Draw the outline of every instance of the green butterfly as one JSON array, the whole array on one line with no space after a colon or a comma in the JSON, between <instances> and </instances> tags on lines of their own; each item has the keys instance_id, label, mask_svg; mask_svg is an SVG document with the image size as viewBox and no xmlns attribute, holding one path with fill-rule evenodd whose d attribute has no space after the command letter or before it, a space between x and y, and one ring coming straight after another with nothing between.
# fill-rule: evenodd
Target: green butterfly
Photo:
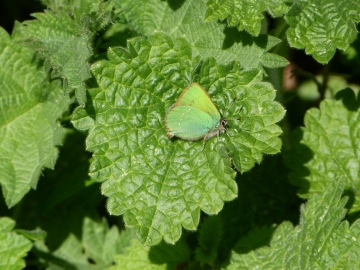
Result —
<instances>
[{"instance_id":1,"label":"green butterfly","mask_svg":"<svg viewBox=\"0 0 360 270\"><path fill-rule=\"evenodd\" d=\"M165 122L168 137L171 138L175 136L185 140L197 140L202 139L206 140L216 135L223 134L226 130L226 120L222 118L219 111L204 88L197 83L192 83L186 88L185 88L176 102L166 113Z\"/></svg>"}]
</instances>

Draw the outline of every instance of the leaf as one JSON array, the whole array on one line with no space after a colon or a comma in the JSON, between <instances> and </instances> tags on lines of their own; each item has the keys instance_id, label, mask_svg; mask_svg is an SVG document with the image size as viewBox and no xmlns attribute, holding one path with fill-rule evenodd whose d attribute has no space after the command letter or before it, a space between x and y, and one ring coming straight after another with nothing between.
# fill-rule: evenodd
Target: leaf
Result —
<instances>
[{"instance_id":1,"label":"leaf","mask_svg":"<svg viewBox=\"0 0 360 270\"><path fill-rule=\"evenodd\" d=\"M145 247L136 239L132 239L131 244L125 251L124 254L117 255L115 258L115 265L108 270L129 270L136 269L143 270L141 269L152 270L165 270L167 269L166 265L160 265L151 263L149 259L149 247Z\"/></svg>"},{"instance_id":2,"label":"leaf","mask_svg":"<svg viewBox=\"0 0 360 270\"><path fill-rule=\"evenodd\" d=\"M102 0L91 1L87 0L66 1L48 0L41 1L52 10L44 13L37 13L32 15L38 20L28 21L24 22L22 32L27 38L27 44L31 47L37 50L39 57L45 60L45 65L51 69L51 74L52 78L62 78L65 93L71 93L75 88L75 95L79 104L84 105L86 101L86 96L85 81L91 77L89 69L88 60L93 54L91 44L94 34L98 31L102 29L112 21L118 11L114 9L111 1L106 2Z\"/></svg>"},{"instance_id":3,"label":"leaf","mask_svg":"<svg viewBox=\"0 0 360 270\"><path fill-rule=\"evenodd\" d=\"M261 28L261 22L264 18L263 11L268 10L274 16L278 17L282 15L287 12L288 8L287 2L290 2L287 0L274 0L268 1L260 0L208 0L207 5L207 10L205 16L207 20L222 20L227 19L229 26L236 26L240 31L244 30L248 32L254 36L258 36L260 32Z\"/></svg>"},{"instance_id":4,"label":"leaf","mask_svg":"<svg viewBox=\"0 0 360 270\"><path fill-rule=\"evenodd\" d=\"M223 229L223 225L219 216L211 216L203 220L199 229L198 246L195 251L196 259L200 263L201 267L207 264L213 268L217 268L215 266L215 262L217 258L218 252L219 247L220 249L220 242L222 235Z\"/></svg>"},{"instance_id":5,"label":"leaf","mask_svg":"<svg viewBox=\"0 0 360 270\"><path fill-rule=\"evenodd\" d=\"M275 154L279 152L281 148L281 141L278 136L282 134L282 130L276 123L282 119L285 113L283 107L278 103L274 101L276 92L269 83L261 82L259 76L255 76L254 72L243 72L238 79L228 84L226 88L234 87L239 94L236 98L243 101L240 114L243 125L238 129L236 128L228 130L227 135L231 138L227 147L228 154L233 158L234 165L239 172L245 172L251 169L255 164L262 162L262 153L271 154ZM236 110L233 115L237 115Z\"/></svg>"},{"instance_id":6,"label":"leaf","mask_svg":"<svg viewBox=\"0 0 360 270\"><path fill-rule=\"evenodd\" d=\"M185 241L180 241L173 246L162 243L154 247L148 247L144 246L136 239L131 230L128 229L122 232L121 236L131 242L115 257L115 266L108 268L108 270L127 270L138 269L151 270L164 269L162 270L171 269L178 269L177 265L181 265L179 267L190 259L190 250Z\"/></svg>"},{"instance_id":7,"label":"leaf","mask_svg":"<svg viewBox=\"0 0 360 270\"><path fill-rule=\"evenodd\" d=\"M298 222L299 216L299 209L301 201L297 198L295 188L288 181L286 168L282 162L282 155L266 155L261 164L257 165L250 171L243 174L238 174L236 178L239 191L238 198L225 204L224 208L219 214L224 228L218 254L219 262L228 262L232 248L233 250L244 253L269 243L274 230L273 225L288 220L294 223ZM255 228L260 228L255 231L256 239L253 238L246 240ZM237 245L236 243L241 237L242 239Z\"/></svg>"},{"instance_id":8,"label":"leaf","mask_svg":"<svg viewBox=\"0 0 360 270\"><path fill-rule=\"evenodd\" d=\"M34 201L37 201L38 209L41 209L42 214L46 214L53 209L67 203L76 204L80 202L89 205L89 202L95 203L97 201L103 203L102 197L99 193L100 185L92 180L88 177L89 165L89 154L85 149L85 143L86 136L74 129L66 129L64 141L59 154L59 158L53 171L48 170L42 174L42 180L37 188L36 194L29 195L26 199L30 201L33 208ZM76 198L77 202L73 202ZM32 212L32 209L27 210ZM26 201L22 203L26 204Z\"/></svg>"},{"instance_id":9,"label":"leaf","mask_svg":"<svg viewBox=\"0 0 360 270\"><path fill-rule=\"evenodd\" d=\"M346 202L346 198L340 198L344 188L340 182L330 184L326 190L321 194L312 195L306 205L301 206L301 211L300 224L294 228L290 222L284 222L276 229L269 247L263 247L245 254L238 254L234 252L232 255L231 263L226 269L338 269L357 269L359 265L358 255L359 251L360 223L358 220L350 226L347 221L341 222L345 214L344 206ZM256 237L255 232L252 236Z\"/></svg>"},{"instance_id":10,"label":"leaf","mask_svg":"<svg viewBox=\"0 0 360 270\"><path fill-rule=\"evenodd\" d=\"M237 244L234 248L235 253L243 254L247 253L267 245L269 244L272 236L276 228L274 224L271 226L253 227L250 231L239 240Z\"/></svg>"},{"instance_id":11,"label":"leaf","mask_svg":"<svg viewBox=\"0 0 360 270\"><path fill-rule=\"evenodd\" d=\"M287 32L287 36L290 46L300 49L305 49L306 54L312 55L319 63L328 63L335 53L336 49L344 50L348 48L350 43L354 41L357 35L356 25L360 20L360 2L356 0L300 0L295 2L285 17L285 19L290 26Z\"/></svg>"},{"instance_id":12,"label":"leaf","mask_svg":"<svg viewBox=\"0 0 360 270\"><path fill-rule=\"evenodd\" d=\"M359 169L360 165L358 152L359 152L360 141L358 136L360 127L359 118L359 96L356 98L354 93L350 88L339 92L336 97L340 100L325 100L320 105L320 109L312 109L308 111L305 117L305 127L296 130L292 136L292 149L285 159L287 165L292 171L289 176L293 183L302 188L299 190L300 196L306 197L313 193L322 192L330 183L341 181L352 195L354 201L349 212L355 212L360 210L360 202L358 192Z\"/></svg>"},{"instance_id":13,"label":"leaf","mask_svg":"<svg viewBox=\"0 0 360 270\"><path fill-rule=\"evenodd\" d=\"M32 188L36 188L37 182L43 167L53 168L59 151L55 146L60 145L63 134L63 130L56 121L68 107L70 103L69 98L64 96L57 82L47 83L46 75L39 62L33 59L33 52L13 42L4 30L0 28L0 61L5 68L0 68L0 106L2 110L0 116L0 181L6 204L10 207L14 206Z\"/></svg>"},{"instance_id":14,"label":"leaf","mask_svg":"<svg viewBox=\"0 0 360 270\"><path fill-rule=\"evenodd\" d=\"M22 258L26 256L28 251L32 248L32 243L25 237L14 232L13 229L15 226L15 222L11 219L3 216L0 220L0 268L3 269L13 270L18 269L22 269L25 267L25 263Z\"/></svg>"},{"instance_id":15,"label":"leaf","mask_svg":"<svg viewBox=\"0 0 360 270\"><path fill-rule=\"evenodd\" d=\"M118 11L112 10L114 9L111 1L97 0L74 0L70 1L66 0L41 0L41 2L49 8L53 13L57 14L61 14L63 13L68 14L69 17L76 22L92 32L98 31L102 29L107 25L112 22L114 16Z\"/></svg>"},{"instance_id":16,"label":"leaf","mask_svg":"<svg viewBox=\"0 0 360 270\"><path fill-rule=\"evenodd\" d=\"M88 209L84 209L77 204L70 207L59 208L60 210L51 212L51 217L44 221L43 227L45 227L48 233L47 241L38 241L34 244L36 248L35 253L47 263L50 269L56 268L67 269L105 269L111 265L118 250L117 247L119 239L119 232L116 226L110 227L105 219L101 219L94 214L93 208Z\"/></svg>"},{"instance_id":17,"label":"leaf","mask_svg":"<svg viewBox=\"0 0 360 270\"><path fill-rule=\"evenodd\" d=\"M351 75L356 77L360 76L360 56L359 58L360 52L360 40L358 37L347 49L339 54L334 60L335 61L339 61L340 63L340 68L343 69L348 70ZM353 89L356 89L352 84Z\"/></svg>"},{"instance_id":18,"label":"leaf","mask_svg":"<svg viewBox=\"0 0 360 270\"><path fill-rule=\"evenodd\" d=\"M261 161L262 153L275 153L280 150L281 142L278 136L282 130L275 124L284 114L283 108L274 101L275 91L270 84L261 82L262 72L258 70L243 71L236 62L225 66L217 64L213 58L200 65L198 58L192 59L190 45L183 37L174 40L160 31L147 38L135 38L129 41L127 50L117 48L109 49L108 55L109 61L101 61L94 64L92 68L99 88L90 89L89 94L91 101L89 107L75 109L73 124L82 131L90 126L86 149L94 153L90 173L94 180L103 182L102 193L109 198L107 208L111 215L124 215L124 220L127 227L135 227L142 243L148 245L156 244L164 237L166 242L173 243L179 239L182 225L186 230L195 230L199 221L200 209L209 214L216 214L222 209L224 201L235 199L237 192L237 187L234 181L235 174L231 162L242 172L249 170L255 163ZM167 109L174 103L183 89L196 79L210 94L225 118L229 119L229 130L220 139L215 137L205 142L200 141L194 142L168 139L163 121Z\"/></svg>"},{"instance_id":19,"label":"leaf","mask_svg":"<svg viewBox=\"0 0 360 270\"><path fill-rule=\"evenodd\" d=\"M26 26L22 28L23 38L27 38L27 44L38 52L37 56L45 61L45 66L51 68L51 78L62 78L64 88L66 95L75 89L75 94L78 102L83 106L86 101L86 96L85 81L91 77L87 61L92 54L92 50L90 46L90 40L92 33L65 13L57 14L48 11L44 13L37 13L32 15L38 20L27 21L23 24Z\"/></svg>"},{"instance_id":20,"label":"leaf","mask_svg":"<svg viewBox=\"0 0 360 270\"><path fill-rule=\"evenodd\" d=\"M123 13L127 19L136 31L143 35L150 36L155 30L160 30L166 32L173 38L184 36L189 40L194 56L200 55L203 59L214 57L218 63L224 64L234 60L238 60L243 68L249 69L254 68L258 68L263 66L271 68L282 67L288 64L286 59L280 56L267 52L281 41L274 37L266 35L261 35L258 37L254 37L244 32L239 32L235 29L227 28L222 24L215 22L207 22L203 20L206 11L205 0L194 1L188 0L179 2L178 0L161 1L155 0L143 0L141 4L137 1L125 0L115 0L113 5L123 9Z\"/></svg>"},{"instance_id":21,"label":"leaf","mask_svg":"<svg viewBox=\"0 0 360 270\"><path fill-rule=\"evenodd\" d=\"M38 229L30 231L29 230L17 229L16 231L17 233L22 235L28 238L28 239L35 240L44 240L46 237L46 232L43 230Z\"/></svg>"}]
</instances>

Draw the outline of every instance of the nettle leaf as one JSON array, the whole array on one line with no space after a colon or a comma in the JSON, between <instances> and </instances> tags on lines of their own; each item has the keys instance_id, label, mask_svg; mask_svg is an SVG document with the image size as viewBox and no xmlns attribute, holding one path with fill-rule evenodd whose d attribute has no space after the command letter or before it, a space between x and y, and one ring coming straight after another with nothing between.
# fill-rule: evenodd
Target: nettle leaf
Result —
<instances>
[{"instance_id":1,"label":"nettle leaf","mask_svg":"<svg viewBox=\"0 0 360 270\"><path fill-rule=\"evenodd\" d=\"M22 235L28 238L28 239L35 240L43 240L45 239L47 234L46 231L38 229L33 230L29 231L31 230L16 229L16 231L17 233Z\"/></svg>"},{"instance_id":2,"label":"nettle leaf","mask_svg":"<svg viewBox=\"0 0 360 270\"><path fill-rule=\"evenodd\" d=\"M301 206L301 211L300 224L295 227L289 222L284 222L276 229L269 247L263 247L245 254L240 254L233 252L230 264L227 269L358 269L360 265L358 258L359 254L360 243L358 240L360 236L360 224L359 220L351 225L346 221L341 222L346 212L344 208L347 198L341 198L343 187L340 182L336 182L330 184L326 190L321 194L312 195L306 205ZM256 239L256 232L251 235Z\"/></svg>"},{"instance_id":3,"label":"nettle leaf","mask_svg":"<svg viewBox=\"0 0 360 270\"><path fill-rule=\"evenodd\" d=\"M118 249L119 234L118 227L114 226L110 227L107 221L96 216L90 211L81 209L78 204L69 210L70 207L61 209L61 210L52 212L48 219L43 225L47 228L48 234L46 241L39 241L35 242L35 252L47 262L48 268L55 269L60 267L62 269L105 269L111 266ZM84 215L86 212L87 216Z\"/></svg>"},{"instance_id":4,"label":"nettle leaf","mask_svg":"<svg viewBox=\"0 0 360 270\"><path fill-rule=\"evenodd\" d=\"M351 207L350 212L360 211L359 184L359 169L360 165L359 158L360 140L358 135L360 128L359 116L360 118L359 100L351 89L347 89L338 93L337 96L341 100L325 100L320 105L320 109L312 109L308 111L305 117L305 127L297 129L293 134L292 149L285 159L287 165L292 171L289 176L293 183L300 187L299 192L301 196L306 197L310 194L320 192L326 188L332 182L341 181L352 194L354 201Z\"/></svg>"},{"instance_id":5,"label":"nettle leaf","mask_svg":"<svg viewBox=\"0 0 360 270\"><path fill-rule=\"evenodd\" d=\"M114 5L123 9L123 14L135 30L141 34L148 36L157 30L164 31L174 38L185 36L189 40L194 56L199 55L204 59L214 57L218 63L224 64L234 60L238 60L243 68L258 68L263 66L271 68L282 67L288 64L286 59L280 56L267 52L281 41L274 37L266 35L261 35L254 37L244 32L238 32L236 29L226 28L226 25L216 22L208 22L204 21L206 9L205 0L194 1L188 0L180 2L176 0L165 1L151 0L138 1L124 0L115 0Z\"/></svg>"},{"instance_id":6,"label":"nettle leaf","mask_svg":"<svg viewBox=\"0 0 360 270\"><path fill-rule=\"evenodd\" d=\"M287 169L283 164L281 155L267 155L259 166L258 164L250 171L241 175L237 175L237 180L239 192L237 199L225 204L224 209L218 215L221 219L224 228L218 255L219 259L228 257L232 248L238 252L245 253L265 245L270 242L273 230L274 232L273 224L279 224L285 220L289 220L293 222L298 222L300 201L297 197L295 188L288 183L288 179L286 175ZM260 228L254 233L257 237L247 240L243 238L249 236L254 228ZM236 242L242 236L241 242L235 246Z\"/></svg>"},{"instance_id":7,"label":"nettle leaf","mask_svg":"<svg viewBox=\"0 0 360 270\"><path fill-rule=\"evenodd\" d=\"M142 244L151 245L158 243L163 236L168 243L174 243L181 236L181 226L189 230L195 230L199 222L200 209L209 214L216 214L222 209L224 201L233 200L237 195L237 186L234 180L235 172L232 168L232 162L240 172L250 170L256 162L261 162L262 153L275 153L280 150L281 142L277 136L281 134L281 129L275 124L284 114L283 108L274 101L275 91L270 84L262 82L262 70L242 70L237 62L219 66L213 58L200 64L198 58L192 59L190 44L183 37L173 40L166 33L158 32L147 38L134 38L128 42L128 49L115 48L109 49L108 55L109 61L101 61L93 65L92 69L99 87L90 89L91 105L84 109L78 108L74 114L73 122L76 127L83 130L90 127L87 143L88 150L94 152L90 173L95 180L105 182L101 185L103 194L109 197L107 208L112 215L124 215L124 221L128 227L135 227ZM207 90L229 123L229 130L218 138L216 136L206 141L185 141L178 139L168 139L164 124L165 113L176 100L183 89L195 80Z\"/></svg>"},{"instance_id":8,"label":"nettle leaf","mask_svg":"<svg viewBox=\"0 0 360 270\"><path fill-rule=\"evenodd\" d=\"M84 25L88 29L94 32L101 29L111 22L114 16L114 13L118 12L113 10L113 6L111 1L97 0L74 0L70 1L66 0L42 0L40 1L52 11L57 14L65 13L70 15L74 20Z\"/></svg>"},{"instance_id":9,"label":"nettle leaf","mask_svg":"<svg viewBox=\"0 0 360 270\"><path fill-rule=\"evenodd\" d=\"M215 262L217 258L218 254L218 250L220 247L220 243L222 236L223 229L223 225L221 220L218 215L216 216L209 216L204 219L201 224L199 230L198 245L195 251L195 257L202 267L207 264L215 268Z\"/></svg>"},{"instance_id":10,"label":"nettle leaf","mask_svg":"<svg viewBox=\"0 0 360 270\"><path fill-rule=\"evenodd\" d=\"M84 105L86 101L86 97L85 80L89 79L91 76L87 61L92 54L90 45L91 33L80 23L72 19L67 13L55 14L49 11L45 11L47 12L32 14L38 20L26 21L22 30L23 34L27 40L27 44L38 52L38 57L45 60L45 66L52 69L51 78L61 78L63 82L65 93L69 93L75 89L75 95L79 104Z\"/></svg>"},{"instance_id":11,"label":"nettle leaf","mask_svg":"<svg viewBox=\"0 0 360 270\"><path fill-rule=\"evenodd\" d=\"M287 32L287 36L290 46L301 49L305 49L305 52L312 55L319 63L328 63L335 53L337 48L343 50L347 49L350 43L354 41L357 35L356 23L360 21L360 2L356 0L301 0L295 2L285 17L290 27Z\"/></svg>"},{"instance_id":12,"label":"nettle leaf","mask_svg":"<svg viewBox=\"0 0 360 270\"><path fill-rule=\"evenodd\" d=\"M125 240L127 244L115 258L115 266L108 268L108 270L130 270L134 269L155 270L177 269L190 260L191 251L185 241L181 240L174 245L171 246L165 243L160 243L159 245L152 247L143 246L135 237L132 230L124 230L120 236Z\"/></svg>"},{"instance_id":13,"label":"nettle leaf","mask_svg":"<svg viewBox=\"0 0 360 270\"><path fill-rule=\"evenodd\" d=\"M115 260L115 265L107 269L110 270L126 270L139 269L160 270L164 270L168 269L166 264L160 265L156 263L152 263L150 259L149 260L149 255L150 247L143 246L137 239L133 238L131 241L131 245L126 248L123 254L116 255ZM168 251L167 254L168 256Z\"/></svg>"},{"instance_id":14,"label":"nettle leaf","mask_svg":"<svg viewBox=\"0 0 360 270\"><path fill-rule=\"evenodd\" d=\"M290 0L274 0L268 1L260 0L208 0L207 5L207 10L205 16L207 20L222 20L227 19L228 25L231 26L236 26L240 30L245 30L254 36L258 36L260 32L261 28L261 22L264 17L263 12L267 10L275 17L281 16L288 11L289 7L286 3Z\"/></svg>"},{"instance_id":15,"label":"nettle leaf","mask_svg":"<svg viewBox=\"0 0 360 270\"><path fill-rule=\"evenodd\" d=\"M25 267L25 263L22 258L26 256L28 251L32 248L32 243L24 236L18 234L13 230L15 226L15 222L11 219L3 216L0 220L0 269L7 269L11 270L22 269Z\"/></svg>"},{"instance_id":16,"label":"nettle leaf","mask_svg":"<svg viewBox=\"0 0 360 270\"><path fill-rule=\"evenodd\" d=\"M55 146L60 145L63 135L63 130L56 121L68 107L70 103L69 98L64 96L58 82L48 83L46 74L38 61L34 61L34 52L12 41L8 34L0 28L0 61L4 68L0 69L0 106L1 110L0 117L0 181L4 197L8 207L14 206L31 188L35 188L43 167L53 168L59 151Z\"/></svg>"}]
</instances>

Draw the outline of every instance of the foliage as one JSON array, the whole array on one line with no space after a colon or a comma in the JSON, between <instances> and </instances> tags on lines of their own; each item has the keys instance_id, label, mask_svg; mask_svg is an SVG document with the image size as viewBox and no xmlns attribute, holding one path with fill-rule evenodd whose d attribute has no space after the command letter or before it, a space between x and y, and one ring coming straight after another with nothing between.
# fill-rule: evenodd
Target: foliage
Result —
<instances>
[{"instance_id":1,"label":"foliage","mask_svg":"<svg viewBox=\"0 0 360 270\"><path fill-rule=\"evenodd\" d=\"M358 269L359 237L359 114L360 108L357 24L360 20L360 1L286 0L256 1L250 0L147 0L95 0L43 0L43 10L32 10L32 19L19 18L12 30L0 28L0 184L3 198L0 202L0 269L36 268L41 269ZM163 118L184 89L194 81L203 86L226 121L226 132L205 140L189 141L168 137ZM294 70L292 77L284 76L289 68ZM8 10L20 8L8 3Z\"/></svg>"}]
</instances>

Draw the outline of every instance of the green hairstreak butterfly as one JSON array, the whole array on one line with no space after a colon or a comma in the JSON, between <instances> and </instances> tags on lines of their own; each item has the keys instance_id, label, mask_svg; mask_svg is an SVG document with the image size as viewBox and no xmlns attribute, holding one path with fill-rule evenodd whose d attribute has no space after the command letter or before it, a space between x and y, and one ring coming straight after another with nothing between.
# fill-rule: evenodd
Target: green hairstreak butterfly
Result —
<instances>
[{"instance_id":1,"label":"green hairstreak butterfly","mask_svg":"<svg viewBox=\"0 0 360 270\"><path fill-rule=\"evenodd\" d=\"M183 90L183 91L175 104L170 107L166 114L165 121L168 137L171 138L175 136L185 140L196 140L203 139L205 140L225 132L226 130L226 120L222 118L219 111L204 88L197 83L193 83Z\"/></svg>"}]
</instances>

